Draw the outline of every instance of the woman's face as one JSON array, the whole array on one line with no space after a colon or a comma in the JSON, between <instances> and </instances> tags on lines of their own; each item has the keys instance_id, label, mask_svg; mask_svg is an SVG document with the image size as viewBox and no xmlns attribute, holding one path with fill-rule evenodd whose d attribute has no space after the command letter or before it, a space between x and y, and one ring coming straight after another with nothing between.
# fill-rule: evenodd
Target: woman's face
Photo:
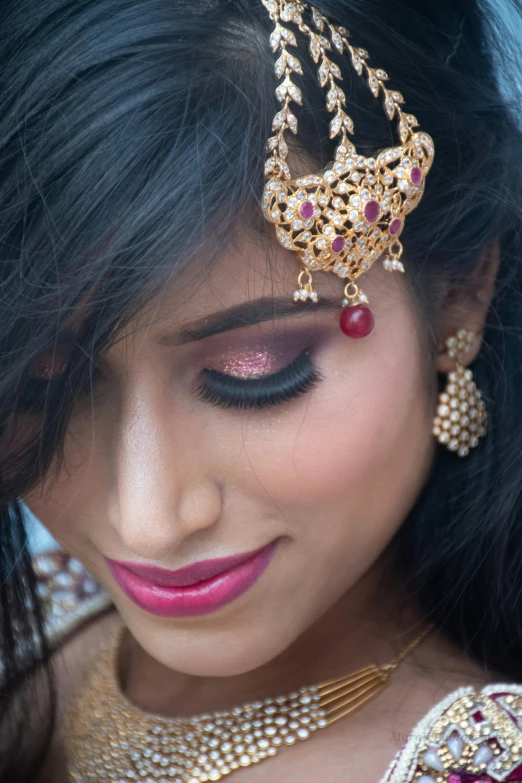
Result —
<instances>
[{"instance_id":1,"label":"woman's face","mask_svg":"<svg viewBox=\"0 0 522 783\"><path fill-rule=\"evenodd\" d=\"M245 240L230 248L209 279L186 272L127 329L102 362L103 373L91 397L78 404L65 441L65 461L58 474L27 497L26 502L68 552L79 558L106 587L134 637L151 656L174 670L200 675L232 675L255 669L277 656L347 593L378 558L412 506L426 478L432 456L431 422L432 406L417 319L401 279L376 266L360 280L375 316L375 329L366 339L348 339L338 327L342 284L332 275L318 274L314 283L324 304L306 306L292 303L297 267L294 257L277 246L268 265L265 250ZM255 408L234 409L247 394ZM131 570L142 564L165 570ZM47 377L61 368L47 365ZM190 298L176 292L194 291Z\"/></svg>"}]
</instances>

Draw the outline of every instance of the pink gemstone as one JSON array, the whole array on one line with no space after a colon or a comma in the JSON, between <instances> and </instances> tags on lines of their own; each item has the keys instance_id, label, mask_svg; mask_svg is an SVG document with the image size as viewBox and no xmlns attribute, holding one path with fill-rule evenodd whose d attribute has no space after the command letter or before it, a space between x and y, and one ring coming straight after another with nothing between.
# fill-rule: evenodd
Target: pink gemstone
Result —
<instances>
[{"instance_id":1,"label":"pink gemstone","mask_svg":"<svg viewBox=\"0 0 522 783\"><path fill-rule=\"evenodd\" d=\"M299 212L304 219L308 219L313 216L314 206L310 201L306 201L301 204Z\"/></svg>"},{"instance_id":2,"label":"pink gemstone","mask_svg":"<svg viewBox=\"0 0 522 783\"><path fill-rule=\"evenodd\" d=\"M380 207L378 202L374 200L367 202L365 207L364 212L366 219L370 222L374 222L378 219L380 212Z\"/></svg>"},{"instance_id":3,"label":"pink gemstone","mask_svg":"<svg viewBox=\"0 0 522 783\"><path fill-rule=\"evenodd\" d=\"M344 306L340 316L340 327L344 334L352 338L362 338L367 336L374 329L374 317L372 312L366 305Z\"/></svg>"},{"instance_id":4,"label":"pink gemstone","mask_svg":"<svg viewBox=\"0 0 522 783\"><path fill-rule=\"evenodd\" d=\"M392 235L396 235L394 234L398 233L402 226L402 220L398 218L394 218L391 222L389 226L389 233Z\"/></svg>"},{"instance_id":5,"label":"pink gemstone","mask_svg":"<svg viewBox=\"0 0 522 783\"><path fill-rule=\"evenodd\" d=\"M460 775L454 773L449 775L448 779L448 783L461 783L461 779Z\"/></svg>"},{"instance_id":6,"label":"pink gemstone","mask_svg":"<svg viewBox=\"0 0 522 783\"><path fill-rule=\"evenodd\" d=\"M420 184L420 183L422 179L422 172L420 168L418 167L413 167L410 174L412 183L416 185Z\"/></svg>"},{"instance_id":7,"label":"pink gemstone","mask_svg":"<svg viewBox=\"0 0 522 783\"><path fill-rule=\"evenodd\" d=\"M345 240L343 236L337 236L332 242L331 246L333 251L336 253L340 253L343 249L345 245Z\"/></svg>"}]
</instances>

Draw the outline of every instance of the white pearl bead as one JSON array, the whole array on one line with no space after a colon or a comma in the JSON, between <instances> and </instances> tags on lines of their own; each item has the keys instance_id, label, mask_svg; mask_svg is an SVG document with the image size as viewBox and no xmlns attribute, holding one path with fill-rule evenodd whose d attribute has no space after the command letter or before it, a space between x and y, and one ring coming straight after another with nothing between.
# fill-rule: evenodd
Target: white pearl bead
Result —
<instances>
[{"instance_id":1,"label":"white pearl bead","mask_svg":"<svg viewBox=\"0 0 522 783\"><path fill-rule=\"evenodd\" d=\"M493 752L489 744L484 744L479 747L474 756L473 763L477 766L488 762L493 756Z\"/></svg>"},{"instance_id":2,"label":"white pearl bead","mask_svg":"<svg viewBox=\"0 0 522 783\"><path fill-rule=\"evenodd\" d=\"M447 743L448 748L456 761L460 760L462 754L463 748L463 744L462 740L459 735L455 734L449 737ZM459 456L461 451L459 450Z\"/></svg>"},{"instance_id":3,"label":"white pearl bead","mask_svg":"<svg viewBox=\"0 0 522 783\"><path fill-rule=\"evenodd\" d=\"M444 766L437 752L437 748L431 748L426 751L423 757L423 762L428 766L440 772L444 771Z\"/></svg>"}]
</instances>

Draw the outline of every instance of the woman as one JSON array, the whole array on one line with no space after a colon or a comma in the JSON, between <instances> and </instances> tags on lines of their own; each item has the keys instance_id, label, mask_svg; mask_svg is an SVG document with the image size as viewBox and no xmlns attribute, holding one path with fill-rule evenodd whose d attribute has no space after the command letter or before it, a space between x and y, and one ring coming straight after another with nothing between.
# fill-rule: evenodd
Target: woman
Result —
<instances>
[{"instance_id":1,"label":"woman","mask_svg":"<svg viewBox=\"0 0 522 783\"><path fill-rule=\"evenodd\" d=\"M1 223L1 503L2 781L207 781L229 776L238 781L452 782L522 780L520 571L522 462L520 133L511 109L507 76L520 74L510 57L513 26L480 0L319 2L316 8L276 1L8 0L2 5L0 117ZM26 545L25 505L44 523L64 552L32 561Z\"/></svg>"}]
</instances>

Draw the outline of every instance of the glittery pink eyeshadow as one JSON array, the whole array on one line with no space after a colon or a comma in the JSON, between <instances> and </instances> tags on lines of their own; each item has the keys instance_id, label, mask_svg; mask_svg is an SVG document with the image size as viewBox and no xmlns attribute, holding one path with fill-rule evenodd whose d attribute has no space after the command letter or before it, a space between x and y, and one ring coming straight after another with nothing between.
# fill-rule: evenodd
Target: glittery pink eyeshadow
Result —
<instances>
[{"instance_id":1,"label":"glittery pink eyeshadow","mask_svg":"<svg viewBox=\"0 0 522 783\"><path fill-rule=\"evenodd\" d=\"M223 359L223 364L220 363L220 371L228 375L246 379L260 377L269 374L274 371L274 365L276 360L275 356L265 349L261 351L254 351L235 356L229 356Z\"/></svg>"},{"instance_id":2,"label":"glittery pink eyeshadow","mask_svg":"<svg viewBox=\"0 0 522 783\"><path fill-rule=\"evenodd\" d=\"M29 368L28 374L30 378L43 381L51 381L61 377L66 372L70 350L62 346L58 346L52 349L45 350L38 356L34 359Z\"/></svg>"}]
</instances>

